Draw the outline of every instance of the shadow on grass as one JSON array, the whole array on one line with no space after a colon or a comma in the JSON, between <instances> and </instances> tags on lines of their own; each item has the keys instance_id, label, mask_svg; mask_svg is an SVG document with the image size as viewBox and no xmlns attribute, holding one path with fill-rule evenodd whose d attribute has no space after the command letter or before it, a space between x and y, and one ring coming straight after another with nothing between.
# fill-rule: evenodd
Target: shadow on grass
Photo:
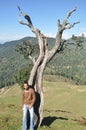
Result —
<instances>
[{"instance_id":1,"label":"shadow on grass","mask_svg":"<svg viewBox=\"0 0 86 130\"><path fill-rule=\"evenodd\" d=\"M68 120L68 118L60 117L52 116L54 117L49 116L47 117L45 117L42 122L41 126L45 126L43 125L48 126L49 126L57 119L64 120Z\"/></svg>"}]
</instances>

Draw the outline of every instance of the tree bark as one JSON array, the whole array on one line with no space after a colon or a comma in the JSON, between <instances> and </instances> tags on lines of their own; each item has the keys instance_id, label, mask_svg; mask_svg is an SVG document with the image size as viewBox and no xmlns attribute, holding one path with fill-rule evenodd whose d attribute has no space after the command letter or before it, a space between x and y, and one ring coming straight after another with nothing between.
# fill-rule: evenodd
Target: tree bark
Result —
<instances>
[{"instance_id":1,"label":"tree bark","mask_svg":"<svg viewBox=\"0 0 86 130\"><path fill-rule=\"evenodd\" d=\"M80 22L75 22L72 24L68 23L68 19L75 10L76 12L76 8L75 8L68 12L62 24L61 24L59 19L58 21L58 30L56 36L56 40L54 45L52 49L50 50L48 50L48 46L47 39L41 32L40 30L34 27L31 20L29 16L22 11L18 5L18 8L20 12L24 17L27 21L28 22L21 21L19 16L19 20L20 24L21 24L25 25L29 27L34 34L35 32L36 38L37 38L39 47L40 53L37 60L35 61L33 60L33 68L32 68L30 76L28 82L29 84L35 86L37 95L39 95L39 100L38 99L37 102L38 104L38 100L40 103L37 105L36 109L37 108L36 110L38 118L37 123L37 125L35 126L41 125L43 117L43 113L44 101L43 84L43 73L46 66L49 62L58 52L59 47L63 45L62 41L62 37L63 31L67 29L70 29L75 26L74 25L79 23ZM30 56L29 57L31 58L29 59L34 59Z\"/></svg>"}]
</instances>

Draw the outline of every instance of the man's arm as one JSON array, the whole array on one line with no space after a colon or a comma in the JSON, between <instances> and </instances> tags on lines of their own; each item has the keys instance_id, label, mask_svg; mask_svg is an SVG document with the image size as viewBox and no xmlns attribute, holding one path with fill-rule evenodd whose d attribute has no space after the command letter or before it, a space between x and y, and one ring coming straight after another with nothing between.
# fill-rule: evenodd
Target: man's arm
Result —
<instances>
[{"instance_id":1,"label":"man's arm","mask_svg":"<svg viewBox=\"0 0 86 130\"><path fill-rule=\"evenodd\" d=\"M24 90L22 93L22 109L23 111L24 101Z\"/></svg>"},{"instance_id":2,"label":"man's arm","mask_svg":"<svg viewBox=\"0 0 86 130\"><path fill-rule=\"evenodd\" d=\"M34 104L36 99L35 91L32 89L31 88L32 100L30 106L30 108L33 107Z\"/></svg>"}]
</instances>

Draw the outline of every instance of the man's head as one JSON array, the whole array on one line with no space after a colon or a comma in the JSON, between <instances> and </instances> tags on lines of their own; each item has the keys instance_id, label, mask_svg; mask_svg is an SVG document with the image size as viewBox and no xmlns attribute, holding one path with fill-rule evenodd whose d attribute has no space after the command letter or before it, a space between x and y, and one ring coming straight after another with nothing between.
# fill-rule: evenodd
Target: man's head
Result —
<instances>
[{"instance_id":1,"label":"man's head","mask_svg":"<svg viewBox=\"0 0 86 130\"><path fill-rule=\"evenodd\" d=\"M23 85L23 88L27 90L28 88L28 82L25 81Z\"/></svg>"}]
</instances>

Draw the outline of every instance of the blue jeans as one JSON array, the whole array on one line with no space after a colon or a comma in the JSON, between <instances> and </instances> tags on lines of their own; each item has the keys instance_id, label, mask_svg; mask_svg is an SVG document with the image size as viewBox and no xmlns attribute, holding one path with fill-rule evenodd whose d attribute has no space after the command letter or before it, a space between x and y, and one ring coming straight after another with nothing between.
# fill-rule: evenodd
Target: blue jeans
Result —
<instances>
[{"instance_id":1,"label":"blue jeans","mask_svg":"<svg viewBox=\"0 0 86 130\"><path fill-rule=\"evenodd\" d=\"M25 104L24 103L23 116L23 121L22 130L27 130L27 113L29 109L30 115L30 130L34 130L34 110L33 106L30 110L29 107L29 106Z\"/></svg>"}]
</instances>

